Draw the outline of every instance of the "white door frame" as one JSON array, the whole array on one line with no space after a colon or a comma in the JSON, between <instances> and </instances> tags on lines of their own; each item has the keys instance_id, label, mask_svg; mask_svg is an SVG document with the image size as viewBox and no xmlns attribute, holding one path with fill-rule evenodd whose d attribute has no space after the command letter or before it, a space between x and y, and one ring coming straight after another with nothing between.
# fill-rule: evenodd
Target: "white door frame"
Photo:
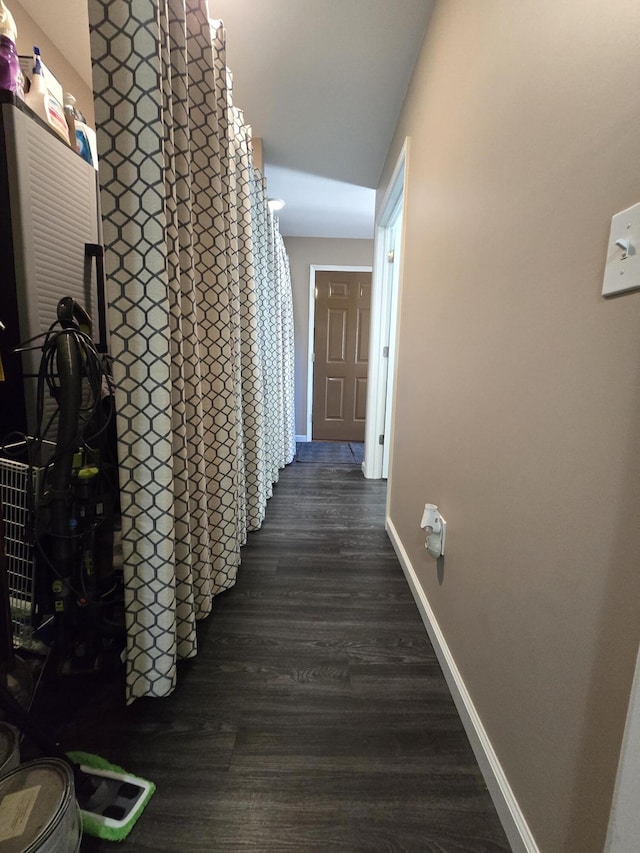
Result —
<instances>
[{"instance_id":1,"label":"white door frame","mask_svg":"<svg viewBox=\"0 0 640 853\"><path fill-rule=\"evenodd\" d=\"M406 185L408 170L409 142L408 136L404 142L377 217L374 247L374 261L372 290L369 365L363 472L367 479L380 479L386 475L389 465L393 426L393 406L396 364L395 356L397 341L397 312L402 284L406 211ZM399 248L399 263L395 269L391 269L387 259L391 236L400 220ZM379 443L380 436L384 436L384 446ZM387 357L384 353L384 347L389 348Z\"/></svg>"},{"instance_id":2,"label":"white door frame","mask_svg":"<svg viewBox=\"0 0 640 853\"><path fill-rule=\"evenodd\" d=\"M314 342L315 320L315 281L316 271L370 272L372 272L372 266L335 265L311 264L309 282L309 325L308 329L307 396L307 410L306 441L312 441L313 392L314 368Z\"/></svg>"},{"instance_id":3,"label":"white door frame","mask_svg":"<svg viewBox=\"0 0 640 853\"><path fill-rule=\"evenodd\" d=\"M625 729L622 743L605 847L605 853L637 853L640 846L640 811L638 807L638 780L640 776L640 651L637 660L628 709Z\"/></svg>"}]
</instances>

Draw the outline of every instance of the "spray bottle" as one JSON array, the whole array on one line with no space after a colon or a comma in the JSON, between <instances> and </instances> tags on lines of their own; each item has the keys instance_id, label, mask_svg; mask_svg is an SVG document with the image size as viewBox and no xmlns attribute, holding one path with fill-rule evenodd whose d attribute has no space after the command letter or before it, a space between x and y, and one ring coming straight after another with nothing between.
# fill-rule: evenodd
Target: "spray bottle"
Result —
<instances>
[{"instance_id":1,"label":"spray bottle","mask_svg":"<svg viewBox=\"0 0 640 853\"><path fill-rule=\"evenodd\" d=\"M23 76L20 68L16 45L17 31L14 19L2 0L0 0L0 90L13 92L24 99L23 82Z\"/></svg>"},{"instance_id":2,"label":"spray bottle","mask_svg":"<svg viewBox=\"0 0 640 853\"><path fill-rule=\"evenodd\" d=\"M63 107L58 102L48 91L44 77L39 47L34 46L34 64L30 88L25 98L27 105L68 143L70 143L69 130L64 114Z\"/></svg>"}]
</instances>

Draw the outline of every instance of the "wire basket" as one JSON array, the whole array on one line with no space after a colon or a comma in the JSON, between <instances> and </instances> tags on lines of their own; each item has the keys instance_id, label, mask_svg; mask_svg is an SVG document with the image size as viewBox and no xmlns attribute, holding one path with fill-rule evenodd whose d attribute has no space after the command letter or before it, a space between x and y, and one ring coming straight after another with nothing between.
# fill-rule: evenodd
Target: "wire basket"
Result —
<instances>
[{"instance_id":1,"label":"wire basket","mask_svg":"<svg viewBox=\"0 0 640 853\"><path fill-rule=\"evenodd\" d=\"M32 465L27 460L28 442L20 442L3 447L5 456L0 457L0 496L3 512L7 577L14 647L29 649L40 647L33 638L35 610L35 561L34 530L34 505L42 474L45 469L44 465ZM44 455L51 454L56 447L52 442L42 442Z\"/></svg>"}]
</instances>

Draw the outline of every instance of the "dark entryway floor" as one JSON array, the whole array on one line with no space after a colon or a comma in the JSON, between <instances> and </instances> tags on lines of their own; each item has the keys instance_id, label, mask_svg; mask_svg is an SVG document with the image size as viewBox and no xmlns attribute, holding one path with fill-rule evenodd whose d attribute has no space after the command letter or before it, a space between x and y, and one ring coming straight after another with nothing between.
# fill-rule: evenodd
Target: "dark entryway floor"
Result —
<instances>
[{"instance_id":1,"label":"dark entryway floor","mask_svg":"<svg viewBox=\"0 0 640 853\"><path fill-rule=\"evenodd\" d=\"M199 626L199 655L180 665L177 691L165 700L140 700L125 708L121 678L47 683L37 704L65 747L95 752L157 784L157 792L127 840L116 848L123 853L188 853L250 851L261 853L328 853L332 851L405 851L409 853L491 853L510 850L416 607L384 528L385 482L365 481L350 445L331 451L354 457L350 462L325 461L326 447L299 448L300 458L282 471L262 529L248 537L236 586L217 598L213 614ZM115 850L109 843L85 839L82 851ZM305 464L302 457L317 453L316 464Z\"/></svg>"},{"instance_id":2,"label":"dark entryway floor","mask_svg":"<svg viewBox=\"0 0 640 853\"><path fill-rule=\"evenodd\" d=\"M310 442L298 442L295 461L301 463L330 464L328 465L342 464L361 465L364 457L364 443L355 442L314 441Z\"/></svg>"}]
</instances>

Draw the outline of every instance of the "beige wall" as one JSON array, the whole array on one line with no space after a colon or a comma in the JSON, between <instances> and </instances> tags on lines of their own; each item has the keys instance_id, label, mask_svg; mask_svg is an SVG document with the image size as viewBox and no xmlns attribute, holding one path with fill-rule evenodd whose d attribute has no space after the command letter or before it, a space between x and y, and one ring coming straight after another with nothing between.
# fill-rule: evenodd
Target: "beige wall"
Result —
<instances>
[{"instance_id":1,"label":"beige wall","mask_svg":"<svg viewBox=\"0 0 640 853\"><path fill-rule=\"evenodd\" d=\"M306 435L307 413L309 293L310 265L370 266L373 262L373 241L369 240L317 238L283 237L290 263L293 295L295 338L295 387L296 435Z\"/></svg>"},{"instance_id":2,"label":"beige wall","mask_svg":"<svg viewBox=\"0 0 640 853\"><path fill-rule=\"evenodd\" d=\"M640 200L640 117L634 92L640 76L640 4L635 0L485 0L438 0L379 189L379 203L405 135L411 136L395 428L390 485L390 513L518 801L543 853L601 853L604 839L640 629L640 292L605 301L600 294L611 215ZM441 573L425 551L419 521L425 500L438 504L448 523L446 559ZM425 380L415 383L415 365L429 365Z\"/></svg>"},{"instance_id":3,"label":"beige wall","mask_svg":"<svg viewBox=\"0 0 640 853\"><path fill-rule=\"evenodd\" d=\"M93 100L93 93L84 81L49 38L23 8L17 0L12 0L6 4L14 17L17 29L17 44L19 55L32 55L34 45L40 47L43 60L61 84L65 92L69 92L76 97L77 106L92 127L95 127Z\"/></svg>"}]
</instances>

